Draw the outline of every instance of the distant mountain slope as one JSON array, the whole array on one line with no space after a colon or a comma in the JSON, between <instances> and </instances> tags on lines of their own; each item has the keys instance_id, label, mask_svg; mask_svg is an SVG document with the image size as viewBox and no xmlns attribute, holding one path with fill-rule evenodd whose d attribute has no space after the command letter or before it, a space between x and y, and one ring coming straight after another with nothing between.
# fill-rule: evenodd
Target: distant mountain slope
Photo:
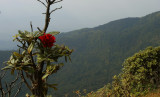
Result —
<instances>
[{"instance_id":1,"label":"distant mountain slope","mask_svg":"<svg viewBox=\"0 0 160 97\"><path fill-rule=\"evenodd\" d=\"M119 73L121 69L121 65L126 58L132 55L136 52L147 47L148 46L156 46L160 45L160 12L156 12L141 18L129 18L117 20L94 28L87 28L79 30L73 31L67 33L63 33L57 36L56 40L58 44L64 44L69 46L69 47L74 49L74 51L71 57L72 57L72 63L69 63L65 64L64 68L60 70L57 74L50 78L50 82L59 84L58 85L58 90L54 92L49 92L52 94L57 95L53 97L63 97L65 93L66 94L72 94L72 91L76 90L80 90L87 89L87 92L90 92L92 90L96 90L102 87L106 84L112 80L112 76ZM73 96L68 96L71 97Z\"/></svg>"},{"instance_id":2,"label":"distant mountain slope","mask_svg":"<svg viewBox=\"0 0 160 97\"><path fill-rule=\"evenodd\" d=\"M113 75L119 73L121 68L121 64L124 60L126 58L130 56L136 52L147 47L148 46L156 46L160 45L160 12L156 12L141 18L129 18L113 21L109 23L93 28L89 28L83 29L61 34L57 37L59 44L64 44L69 46L69 47L74 49L74 52L72 56L72 63L70 64L66 64L62 71L58 73L56 77L53 77L53 82L55 82L59 83L59 90L55 93L61 97L66 93L70 93L74 90L85 89L89 90L87 91L95 90L101 87L105 84L111 81Z\"/></svg>"}]
</instances>

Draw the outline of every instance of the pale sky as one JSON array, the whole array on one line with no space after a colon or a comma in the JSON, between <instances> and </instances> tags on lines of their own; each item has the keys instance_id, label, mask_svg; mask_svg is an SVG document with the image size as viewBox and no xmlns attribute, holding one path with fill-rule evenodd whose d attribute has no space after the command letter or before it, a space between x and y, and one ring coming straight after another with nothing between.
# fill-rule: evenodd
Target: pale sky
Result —
<instances>
[{"instance_id":1,"label":"pale sky","mask_svg":"<svg viewBox=\"0 0 160 97\"><path fill-rule=\"evenodd\" d=\"M132 17L140 17L144 16L153 12L160 11L160 0L62 0L64 1L58 4L52 6L53 9L60 6L64 7L60 10L57 10L56 12L51 15L51 22L48 31L55 31L66 32L79 29L88 27L90 28L107 23L111 21L123 18ZM34 28L35 31L37 27L43 28L44 24L44 17L41 13L45 12L45 7L40 3L36 1L38 0L0 0L0 12L1 10L0 17L0 40L9 40L13 39L12 36L17 33L18 30L26 30L30 31L30 21L32 21ZM41 0L44 1L46 0Z\"/></svg>"}]
</instances>

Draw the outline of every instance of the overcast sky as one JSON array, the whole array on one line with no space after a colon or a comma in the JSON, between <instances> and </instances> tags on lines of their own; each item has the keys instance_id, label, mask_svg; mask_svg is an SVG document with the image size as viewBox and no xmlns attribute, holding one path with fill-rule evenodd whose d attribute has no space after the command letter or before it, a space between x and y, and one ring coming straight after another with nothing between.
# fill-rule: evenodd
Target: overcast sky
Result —
<instances>
[{"instance_id":1,"label":"overcast sky","mask_svg":"<svg viewBox=\"0 0 160 97\"><path fill-rule=\"evenodd\" d=\"M130 17L140 17L144 16L153 12L160 11L160 0L64 0L64 1L60 3L53 6L53 10L54 8L62 6L63 7L61 10L57 10L56 12L51 15L51 22L49 27L49 31L54 30L64 32L66 32L82 28L90 27L89 28L104 24L114 20ZM0 12L1 10L0 17L0 40L5 40L12 39L12 36L17 33L17 30L29 30L30 32L30 21L32 21L34 28L34 30L38 30L35 28L38 27L43 28L44 24L44 17L41 13L45 12L45 7L40 3L36 1L38 0L0 0ZM46 0L41 0L44 1Z\"/></svg>"}]
</instances>

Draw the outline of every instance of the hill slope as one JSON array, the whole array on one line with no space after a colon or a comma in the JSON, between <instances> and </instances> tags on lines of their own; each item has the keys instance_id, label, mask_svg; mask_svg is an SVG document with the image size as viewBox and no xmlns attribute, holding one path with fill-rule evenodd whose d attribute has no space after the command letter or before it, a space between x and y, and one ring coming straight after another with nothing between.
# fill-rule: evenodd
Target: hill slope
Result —
<instances>
[{"instance_id":1,"label":"hill slope","mask_svg":"<svg viewBox=\"0 0 160 97\"><path fill-rule=\"evenodd\" d=\"M160 43L160 12L156 12L141 18L128 18L115 21L93 28L89 28L83 29L61 34L57 37L59 44L64 44L69 46L69 47L74 49L74 52L72 56L72 63L70 64L66 64L64 68L57 74L57 76L52 78L53 82L59 83L59 90L55 92L59 97L67 93L71 93L74 89L75 90L87 89L88 91L95 90L101 87L107 83L111 81L113 75L114 75L120 72L121 68L121 64L123 63L124 59L130 56L136 52L147 47L148 46L158 46Z\"/></svg>"}]
</instances>

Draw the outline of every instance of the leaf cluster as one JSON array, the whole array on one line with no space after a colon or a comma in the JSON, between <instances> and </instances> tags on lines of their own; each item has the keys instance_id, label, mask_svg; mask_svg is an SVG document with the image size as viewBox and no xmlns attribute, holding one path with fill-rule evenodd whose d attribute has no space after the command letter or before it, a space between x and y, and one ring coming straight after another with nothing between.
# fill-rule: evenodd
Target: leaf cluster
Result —
<instances>
[{"instance_id":1,"label":"leaf cluster","mask_svg":"<svg viewBox=\"0 0 160 97\"><path fill-rule=\"evenodd\" d=\"M15 74L14 73L15 70L23 72L22 73L22 79L25 80L24 77L23 73L25 73L28 78L30 79L32 84L36 84L35 83L37 80L37 74L39 74L46 90L46 92L48 88L52 88L56 90L57 90L56 86L58 85L56 84L48 84L47 81L48 77L54 73L55 73L64 65L63 63L59 63L58 60L61 57L65 57L66 62L69 58L70 62L71 60L70 56L73 51L74 50L70 50L67 46L55 44L54 45L53 47L43 47L43 45L38 37L44 35L44 33L38 31L34 32L30 32L26 31L22 32L23 31L18 31L20 32L13 37L15 37L14 41L18 41L20 45L16 45L19 47L19 51L17 52L13 52L9 59L6 63L6 66L2 69L5 70L11 70L11 74ZM48 34L54 35L59 34L59 32L52 31L54 32L45 33ZM26 82L28 86L29 87L28 83Z\"/></svg>"}]
</instances>

